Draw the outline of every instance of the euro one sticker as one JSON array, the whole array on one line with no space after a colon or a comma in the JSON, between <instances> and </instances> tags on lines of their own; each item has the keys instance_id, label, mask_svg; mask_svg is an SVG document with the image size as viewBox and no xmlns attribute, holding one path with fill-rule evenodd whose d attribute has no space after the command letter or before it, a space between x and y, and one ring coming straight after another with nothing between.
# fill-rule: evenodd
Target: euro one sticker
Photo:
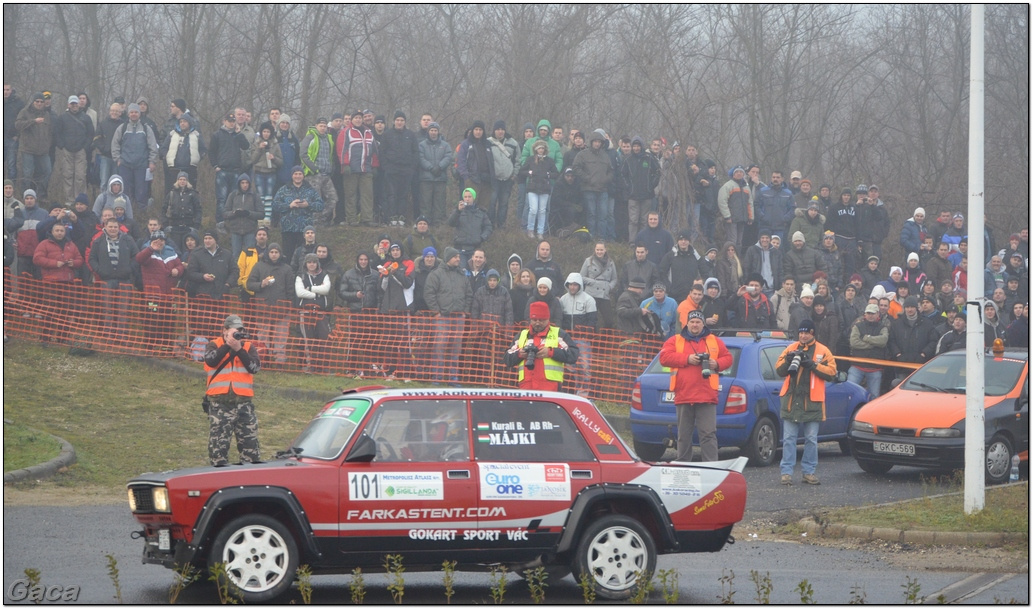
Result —
<instances>
[{"instance_id":1,"label":"euro one sticker","mask_svg":"<svg viewBox=\"0 0 1033 609\"><path fill-rule=\"evenodd\" d=\"M382 472L380 473L353 473L348 479L348 489L349 499L353 501L430 500L444 500L442 473L438 472Z\"/></svg>"},{"instance_id":2,"label":"euro one sticker","mask_svg":"<svg viewBox=\"0 0 1033 609\"><path fill-rule=\"evenodd\" d=\"M700 497L702 487L700 470L685 468L662 467L660 473L660 491L663 496L677 496Z\"/></svg>"},{"instance_id":3,"label":"euro one sticker","mask_svg":"<svg viewBox=\"0 0 1033 609\"><path fill-rule=\"evenodd\" d=\"M569 468L567 464L513 463L480 463L479 467L480 483L480 499L485 500L525 500L548 501L569 501L571 494Z\"/></svg>"}]
</instances>

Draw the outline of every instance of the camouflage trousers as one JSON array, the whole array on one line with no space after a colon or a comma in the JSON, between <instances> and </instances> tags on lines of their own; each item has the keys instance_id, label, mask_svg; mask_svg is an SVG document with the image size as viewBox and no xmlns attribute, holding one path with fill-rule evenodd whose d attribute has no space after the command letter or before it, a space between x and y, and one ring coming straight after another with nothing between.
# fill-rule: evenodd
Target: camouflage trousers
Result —
<instances>
[{"instance_id":1,"label":"camouflage trousers","mask_svg":"<svg viewBox=\"0 0 1033 609\"><path fill-rule=\"evenodd\" d=\"M258 424L254 406L251 400L246 398L233 398L227 399L223 396L210 396L211 404L208 415L210 424L208 448L211 465L228 465L228 454L231 439L235 434L241 462L259 462L259 443L257 435Z\"/></svg>"}]
</instances>

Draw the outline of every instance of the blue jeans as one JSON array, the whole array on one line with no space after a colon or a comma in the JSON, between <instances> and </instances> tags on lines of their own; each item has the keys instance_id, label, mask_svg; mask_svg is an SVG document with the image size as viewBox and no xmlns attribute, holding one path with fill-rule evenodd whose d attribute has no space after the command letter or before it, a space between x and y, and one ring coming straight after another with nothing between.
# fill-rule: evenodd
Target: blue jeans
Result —
<instances>
[{"instance_id":1,"label":"blue jeans","mask_svg":"<svg viewBox=\"0 0 1033 609\"><path fill-rule=\"evenodd\" d=\"M276 173L260 173L256 172L254 176L254 181L256 190L263 204L264 210L264 219L271 219L272 213L272 203L276 190Z\"/></svg>"},{"instance_id":2,"label":"blue jeans","mask_svg":"<svg viewBox=\"0 0 1033 609\"><path fill-rule=\"evenodd\" d=\"M508 214L509 199L513 188L514 181L511 179L502 181L498 180L493 180L493 186L491 197L489 212L489 216L493 224L495 229L504 228Z\"/></svg>"},{"instance_id":3,"label":"blue jeans","mask_svg":"<svg viewBox=\"0 0 1033 609\"><path fill-rule=\"evenodd\" d=\"M593 238L603 238L605 229L606 199L608 198L606 192L601 192L583 191L583 197L586 219L586 225Z\"/></svg>"},{"instance_id":4,"label":"blue jeans","mask_svg":"<svg viewBox=\"0 0 1033 609\"><path fill-rule=\"evenodd\" d=\"M18 144L18 140L13 138L4 138L4 158L6 177L12 180L17 179L17 166Z\"/></svg>"},{"instance_id":5,"label":"blue jeans","mask_svg":"<svg viewBox=\"0 0 1033 609\"><path fill-rule=\"evenodd\" d=\"M37 198L41 199L46 198L47 188L52 170L51 160L48 154L36 155L26 153L22 153L23 184L26 183L30 184L33 189L37 191Z\"/></svg>"},{"instance_id":6,"label":"blue jeans","mask_svg":"<svg viewBox=\"0 0 1033 609\"><path fill-rule=\"evenodd\" d=\"M273 197L275 194L276 173L260 173L256 172L254 175L254 184L257 192L260 197Z\"/></svg>"},{"instance_id":7,"label":"blue jeans","mask_svg":"<svg viewBox=\"0 0 1033 609\"><path fill-rule=\"evenodd\" d=\"M462 350L463 331L466 319L460 314L444 314L434 319L435 327L435 334L432 373L434 382L441 382L458 383L459 361Z\"/></svg>"},{"instance_id":8,"label":"blue jeans","mask_svg":"<svg viewBox=\"0 0 1033 609\"><path fill-rule=\"evenodd\" d=\"M147 206L147 182L145 181L147 165L142 166L138 168L133 168L120 164L118 165L118 174L123 179L124 192L135 207L134 214L138 212L140 217L143 217L143 211Z\"/></svg>"},{"instance_id":9,"label":"blue jeans","mask_svg":"<svg viewBox=\"0 0 1033 609\"><path fill-rule=\"evenodd\" d=\"M215 184L216 188L216 221L221 223L224 219L225 203L230 191L236 187L236 181L237 175L231 171L219 170L216 174Z\"/></svg>"},{"instance_id":10,"label":"blue jeans","mask_svg":"<svg viewBox=\"0 0 1033 609\"><path fill-rule=\"evenodd\" d=\"M803 455L801 462L801 469L803 474L815 474L818 459L817 444L817 438L819 426L819 422L799 423L783 420L783 452L780 467L782 475L792 475L796 461L797 441L801 428L805 439Z\"/></svg>"},{"instance_id":11,"label":"blue jeans","mask_svg":"<svg viewBox=\"0 0 1033 609\"><path fill-rule=\"evenodd\" d=\"M114 162L112 158L98 154L96 157L96 161L98 168L98 176L101 193L107 190L107 184L110 177L114 172Z\"/></svg>"},{"instance_id":12,"label":"blue jeans","mask_svg":"<svg viewBox=\"0 0 1033 609\"><path fill-rule=\"evenodd\" d=\"M604 197L600 210L599 230L603 233L596 238L603 238L609 241L616 241L616 235L614 213L614 198L607 193L602 193Z\"/></svg>"},{"instance_id":13,"label":"blue jeans","mask_svg":"<svg viewBox=\"0 0 1033 609\"><path fill-rule=\"evenodd\" d=\"M256 246L255 233L239 234L231 233L231 263L236 264L240 254L243 249L254 247Z\"/></svg>"},{"instance_id":14,"label":"blue jeans","mask_svg":"<svg viewBox=\"0 0 1033 609\"><path fill-rule=\"evenodd\" d=\"M878 397L880 393L883 371L880 369L873 372L866 372L861 370L856 366L852 366L848 372L848 381L856 384L860 384L863 378L866 382L866 387L871 394L872 398Z\"/></svg>"},{"instance_id":15,"label":"blue jeans","mask_svg":"<svg viewBox=\"0 0 1033 609\"><path fill-rule=\"evenodd\" d=\"M577 394L587 398L591 389L590 385L592 377L590 368L592 356L592 347L590 341L586 339L577 339L575 341L580 350L577 363L578 371L576 381Z\"/></svg>"},{"instance_id":16,"label":"blue jeans","mask_svg":"<svg viewBox=\"0 0 1033 609\"><path fill-rule=\"evenodd\" d=\"M527 203L526 230L531 231L535 231L539 234L544 234L550 196L548 193L537 193L527 192Z\"/></svg>"},{"instance_id":17,"label":"blue jeans","mask_svg":"<svg viewBox=\"0 0 1033 609\"><path fill-rule=\"evenodd\" d=\"M527 195L526 180L519 180L518 185L517 214L516 215L518 222L527 217Z\"/></svg>"}]
</instances>

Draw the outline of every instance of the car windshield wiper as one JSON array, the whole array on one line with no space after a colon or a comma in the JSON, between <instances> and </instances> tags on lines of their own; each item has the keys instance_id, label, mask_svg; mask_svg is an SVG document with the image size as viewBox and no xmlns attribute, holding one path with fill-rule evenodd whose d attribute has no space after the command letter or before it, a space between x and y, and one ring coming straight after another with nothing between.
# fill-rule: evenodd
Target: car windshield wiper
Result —
<instances>
[{"instance_id":1,"label":"car windshield wiper","mask_svg":"<svg viewBox=\"0 0 1033 609\"><path fill-rule=\"evenodd\" d=\"M911 381L909 384L922 388L937 392L952 392L948 389L931 385L916 381Z\"/></svg>"},{"instance_id":2,"label":"car windshield wiper","mask_svg":"<svg viewBox=\"0 0 1033 609\"><path fill-rule=\"evenodd\" d=\"M291 446L285 450L277 452L274 459L283 459L295 457L299 456L303 452L303 448Z\"/></svg>"}]
</instances>

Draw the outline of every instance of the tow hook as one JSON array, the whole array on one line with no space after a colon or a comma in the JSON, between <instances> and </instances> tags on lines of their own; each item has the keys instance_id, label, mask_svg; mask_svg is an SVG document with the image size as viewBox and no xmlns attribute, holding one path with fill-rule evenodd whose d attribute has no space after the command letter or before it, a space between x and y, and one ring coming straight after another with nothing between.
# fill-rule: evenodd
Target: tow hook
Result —
<instances>
[{"instance_id":1,"label":"tow hook","mask_svg":"<svg viewBox=\"0 0 1033 609\"><path fill-rule=\"evenodd\" d=\"M145 538L145 532L143 531L134 531L130 533L131 540L132 539L138 539Z\"/></svg>"},{"instance_id":2,"label":"tow hook","mask_svg":"<svg viewBox=\"0 0 1033 609\"><path fill-rule=\"evenodd\" d=\"M736 540L735 540L734 536L730 535L729 535L727 539L727 545L734 545Z\"/></svg>"}]
</instances>

